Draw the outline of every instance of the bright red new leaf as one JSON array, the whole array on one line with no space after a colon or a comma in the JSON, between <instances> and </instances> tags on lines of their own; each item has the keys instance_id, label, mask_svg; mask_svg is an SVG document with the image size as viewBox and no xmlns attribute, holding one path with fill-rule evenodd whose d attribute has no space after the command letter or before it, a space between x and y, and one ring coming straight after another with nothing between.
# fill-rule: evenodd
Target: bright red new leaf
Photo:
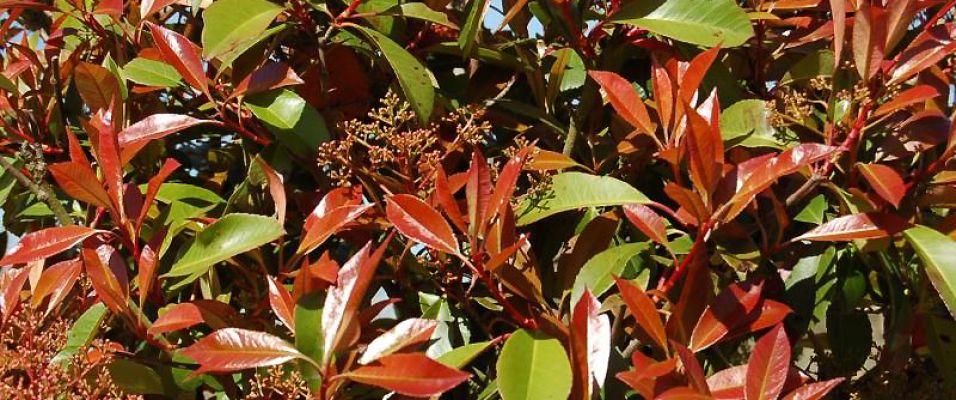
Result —
<instances>
[{"instance_id":1,"label":"bright red new leaf","mask_svg":"<svg viewBox=\"0 0 956 400\"><path fill-rule=\"evenodd\" d=\"M880 213L862 213L843 216L829 221L793 239L795 241L803 240L812 241L847 241L863 239L876 239L891 236L908 228L913 225L894 214Z\"/></svg>"},{"instance_id":2,"label":"bright red new leaf","mask_svg":"<svg viewBox=\"0 0 956 400\"><path fill-rule=\"evenodd\" d=\"M175 68L184 79L193 87L203 92L208 98L212 99L209 91L201 54L203 50L184 36L178 33L152 23L147 23L155 43L164 61Z\"/></svg>"},{"instance_id":3,"label":"bright red new leaf","mask_svg":"<svg viewBox=\"0 0 956 400\"><path fill-rule=\"evenodd\" d=\"M28 233L22 237L15 247L10 250L7 255L0 259L0 265L22 264L47 258L69 249L89 237L97 233L99 231L87 227L71 225L71 226L49 228Z\"/></svg>"},{"instance_id":4,"label":"bright red new leaf","mask_svg":"<svg viewBox=\"0 0 956 400\"><path fill-rule=\"evenodd\" d=\"M281 283L271 276L267 276L269 296L269 301L271 308L278 318L291 332L295 332L294 317L294 312L295 304L290 294Z\"/></svg>"},{"instance_id":5,"label":"bright red new leaf","mask_svg":"<svg viewBox=\"0 0 956 400\"><path fill-rule=\"evenodd\" d=\"M651 120L643 100L637 93L629 82L615 73L602 71L589 71L589 76L597 82L604 90L612 106L619 114L622 118L634 127L647 134L653 135L656 131L656 127Z\"/></svg>"},{"instance_id":6,"label":"bright red new leaf","mask_svg":"<svg viewBox=\"0 0 956 400\"><path fill-rule=\"evenodd\" d=\"M898 209L906 193L906 185L902 178L893 168L880 164L856 164L863 176L877 194Z\"/></svg>"},{"instance_id":7,"label":"bright red new leaf","mask_svg":"<svg viewBox=\"0 0 956 400\"><path fill-rule=\"evenodd\" d=\"M45 313L49 313L69 292L74 286L78 279L83 266L82 262L78 259L71 259L53 265L44 270L34 289L31 301L31 305L36 309L46 297L50 296Z\"/></svg>"},{"instance_id":8,"label":"bright red new leaf","mask_svg":"<svg viewBox=\"0 0 956 400\"><path fill-rule=\"evenodd\" d=\"M654 303L644 292L640 287L628 281L619 278L615 278L616 284L626 305L631 313L635 318L640 328L652 338L657 346L662 349L668 349L666 332L660 316Z\"/></svg>"},{"instance_id":9,"label":"bright red new leaf","mask_svg":"<svg viewBox=\"0 0 956 400\"><path fill-rule=\"evenodd\" d=\"M387 356L405 348L428 341L432 335L439 322L435 320L413 318L401 321L392 328L379 336L369 343L362 355L358 360L359 364L368 364L381 358Z\"/></svg>"},{"instance_id":10,"label":"bright red new leaf","mask_svg":"<svg viewBox=\"0 0 956 400\"><path fill-rule=\"evenodd\" d=\"M147 333L150 335L157 335L176 331L188 328L203 322L204 320L201 310L195 304L189 303L179 303L169 306L165 311L148 329Z\"/></svg>"},{"instance_id":11,"label":"bright red new leaf","mask_svg":"<svg viewBox=\"0 0 956 400\"><path fill-rule=\"evenodd\" d=\"M470 378L471 374L450 368L429 358L421 353L411 353L407 354L393 354L379 359L376 363L358 368L342 376L353 381L384 388L404 395L416 397L428 397L438 395L455 387Z\"/></svg>"},{"instance_id":12,"label":"bright red new leaf","mask_svg":"<svg viewBox=\"0 0 956 400\"><path fill-rule=\"evenodd\" d=\"M139 121L120 132L118 136L118 141L121 151L121 158L124 165L130 161L137 153L151 141L170 135L200 124L209 123L213 121L199 119L185 115L173 114L153 114Z\"/></svg>"},{"instance_id":13,"label":"bright red new leaf","mask_svg":"<svg viewBox=\"0 0 956 400\"><path fill-rule=\"evenodd\" d=\"M389 220L399 232L408 237L438 251L454 254L459 252L457 240L448 222L435 210L426 203L411 195L403 194L389 197L386 209L386 213Z\"/></svg>"},{"instance_id":14,"label":"bright red new leaf","mask_svg":"<svg viewBox=\"0 0 956 400\"><path fill-rule=\"evenodd\" d=\"M778 325L758 340L751 355L748 363L745 387L745 400L774 400L780 395L786 381L790 364L791 348L785 331L782 325Z\"/></svg>"},{"instance_id":15,"label":"bright red new leaf","mask_svg":"<svg viewBox=\"0 0 956 400\"><path fill-rule=\"evenodd\" d=\"M206 372L229 372L252 368L263 367L282 364L297 358L306 358L293 345L273 335L263 332L234 328L224 328L216 331L180 352L200 364L200 368L196 370L195 374Z\"/></svg>"}]
</instances>

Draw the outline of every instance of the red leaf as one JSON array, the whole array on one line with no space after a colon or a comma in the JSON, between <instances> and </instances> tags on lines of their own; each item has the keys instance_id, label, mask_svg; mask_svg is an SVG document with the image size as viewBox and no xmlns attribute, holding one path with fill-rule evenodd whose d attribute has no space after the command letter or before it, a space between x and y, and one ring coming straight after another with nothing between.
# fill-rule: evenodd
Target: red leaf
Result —
<instances>
[{"instance_id":1,"label":"red leaf","mask_svg":"<svg viewBox=\"0 0 956 400\"><path fill-rule=\"evenodd\" d=\"M501 251L501 252L493 255L484 265L485 269L493 272L502 266L516 254L518 250L519 250L526 245L528 239L528 235L524 235L517 240L517 241Z\"/></svg>"},{"instance_id":2,"label":"red leaf","mask_svg":"<svg viewBox=\"0 0 956 400\"><path fill-rule=\"evenodd\" d=\"M325 365L331 358L333 353L340 345L348 330L350 324L354 323L354 317L369 285L379 262L391 239L391 235L370 255L370 243L366 244L363 248L343 265L339 272L336 286L327 292L322 313L321 326L323 335L325 339L322 364Z\"/></svg>"},{"instance_id":3,"label":"red leaf","mask_svg":"<svg viewBox=\"0 0 956 400\"><path fill-rule=\"evenodd\" d=\"M2 291L2 296L0 296L0 312L1 310L5 321L20 303L20 294L29 276L30 268L22 268L20 269L9 269L3 273L0 288Z\"/></svg>"},{"instance_id":4,"label":"red leaf","mask_svg":"<svg viewBox=\"0 0 956 400\"><path fill-rule=\"evenodd\" d=\"M710 212L704 204L700 196L696 193L684 187L668 181L664 188L665 193L695 219L694 224L698 221L703 221L709 218Z\"/></svg>"},{"instance_id":5,"label":"red leaf","mask_svg":"<svg viewBox=\"0 0 956 400\"><path fill-rule=\"evenodd\" d=\"M96 176L95 172L90 167L90 163L85 163L72 161L70 162L63 162L49 165L48 169L59 187L61 189L73 198L90 204L98 207L109 208L110 204L109 196L103 188L102 184Z\"/></svg>"},{"instance_id":6,"label":"red leaf","mask_svg":"<svg viewBox=\"0 0 956 400\"><path fill-rule=\"evenodd\" d=\"M673 125L672 117L675 115L675 101L672 81L665 67L661 66L655 57L652 64L652 89L657 108L658 115L665 130L670 130Z\"/></svg>"},{"instance_id":7,"label":"red leaf","mask_svg":"<svg viewBox=\"0 0 956 400\"><path fill-rule=\"evenodd\" d=\"M329 258L328 252L325 252L316 263L310 263L308 259L304 259L302 265L299 270L295 272L295 276L293 284L292 297L296 303L303 295L328 288L330 285L335 283L339 269L338 263Z\"/></svg>"},{"instance_id":8,"label":"red leaf","mask_svg":"<svg viewBox=\"0 0 956 400\"><path fill-rule=\"evenodd\" d=\"M596 71L589 71L589 76L597 82L607 94L609 102L621 117L635 128L639 129L644 133L652 135L656 132L656 127L651 120L642 98L637 93L631 83L626 80L614 72Z\"/></svg>"},{"instance_id":9,"label":"red leaf","mask_svg":"<svg viewBox=\"0 0 956 400\"><path fill-rule=\"evenodd\" d=\"M278 62L269 62L250 74L239 83L229 97L231 99L235 97L255 94L278 88L306 83L286 64Z\"/></svg>"},{"instance_id":10,"label":"red leaf","mask_svg":"<svg viewBox=\"0 0 956 400\"><path fill-rule=\"evenodd\" d=\"M628 281L616 277L615 282L619 289L621 296L631 313L635 318L640 328L662 349L668 350L666 332L655 304L645 293L640 287Z\"/></svg>"},{"instance_id":11,"label":"red leaf","mask_svg":"<svg viewBox=\"0 0 956 400\"><path fill-rule=\"evenodd\" d=\"M715 373L706 380L711 391L711 395L718 400L741 400L745 397L744 389L746 378L747 365L735 366L724 369Z\"/></svg>"},{"instance_id":12,"label":"red leaf","mask_svg":"<svg viewBox=\"0 0 956 400\"><path fill-rule=\"evenodd\" d=\"M36 284L32 295L31 304L36 309L46 297L51 296L44 314L48 314L72 289L78 279L83 266L79 259L71 259L53 265L44 270Z\"/></svg>"},{"instance_id":13,"label":"red leaf","mask_svg":"<svg viewBox=\"0 0 956 400\"><path fill-rule=\"evenodd\" d=\"M155 198L161 186L172 173L182 165L176 160L172 158L167 158L164 162L157 174L150 178L147 187L147 191L143 201L143 204L137 217L136 222L137 232L140 229L151 205Z\"/></svg>"},{"instance_id":14,"label":"red leaf","mask_svg":"<svg viewBox=\"0 0 956 400\"><path fill-rule=\"evenodd\" d=\"M928 85L919 85L903 92L898 95L894 96L892 100L882 105L874 112L873 116L878 117L884 115L889 114L908 106L921 103L941 95L935 87Z\"/></svg>"},{"instance_id":15,"label":"red leaf","mask_svg":"<svg viewBox=\"0 0 956 400\"><path fill-rule=\"evenodd\" d=\"M47 258L69 249L99 231L86 226L69 226L49 228L28 233L22 237L15 247L4 257L0 261L0 265L22 264Z\"/></svg>"},{"instance_id":16,"label":"red leaf","mask_svg":"<svg viewBox=\"0 0 956 400\"><path fill-rule=\"evenodd\" d=\"M458 243L451 228L448 223L438 212L416 197L404 194L389 196L386 208L387 218L395 227L402 234L433 249L455 255L459 252Z\"/></svg>"},{"instance_id":17,"label":"red leaf","mask_svg":"<svg viewBox=\"0 0 956 400\"><path fill-rule=\"evenodd\" d=\"M752 159L746 164L748 173L742 174L738 166L737 190L731 201L733 205L730 210L724 217L723 221L729 221L736 217L757 195L768 188L781 177L792 173L803 167L828 157L838 148L815 143L805 143L793 147L764 163L762 158Z\"/></svg>"},{"instance_id":18,"label":"red leaf","mask_svg":"<svg viewBox=\"0 0 956 400\"><path fill-rule=\"evenodd\" d=\"M269 301L271 308L278 318L291 332L295 332L294 317L294 311L295 304L289 292L272 276L267 276L269 291Z\"/></svg>"},{"instance_id":19,"label":"red leaf","mask_svg":"<svg viewBox=\"0 0 956 400\"><path fill-rule=\"evenodd\" d=\"M180 303L169 306L163 314L148 328L147 333L153 336L185 329L204 322L203 315L199 307L192 303Z\"/></svg>"},{"instance_id":20,"label":"red leaf","mask_svg":"<svg viewBox=\"0 0 956 400\"><path fill-rule=\"evenodd\" d=\"M486 220L490 198L493 190L487 160L476 148L472 153L472 160L468 171L466 187L466 197L468 208L468 212L470 232L472 236L477 236L478 232L482 231L487 221Z\"/></svg>"},{"instance_id":21,"label":"red leaf","mask_svg":"<svg viewBox=\"0 0 956 400\"><path fill-rule=\"evenodd\" d=\"M121 16L124 10L123 0L100 0L95 8L94 13L106 14L116 16Z\"/></svg>"},{"instance_id":22,"label":"red leaf","mask_svg":"<svg viewBox=\"0 0 956 400\"><path fill-rule=\"evenodd\" d=\"M666 227L663 218L646 205L636 204L627 204L623 206L624 213L628 220L652 240L666 247L669 245L666 232Z\"/></svg>"},{"instance_id":23,"label":"red leaf","mask_svg":"<svg viewBox=\"0 0 956 400\"><path fill-rule=\"evenodd\" d=\"M761 301L762 284L755 284L747 283L730 285L705 309L693 331L690 343L690 347L694 352L698 352L718 342L728 334L732 329L745 320L756 308Z\"/></svg>"},{"instance_id":24,"label":"red leaf","mask_svg":"<svg viewBox=\"0 0 956 400\"><path fill-rule=\"evenodd\" d=\"M829 3L833 19L834 51L834 67L839 68L845 40L846 24L846 4L845 0L829 0Z\"/></svg>"},{"instance_id":25,"label":"red leaf","mask_svg":"<svg viewBox=\"0 0 956 400\"><path fill-rule=\"evenodd\" d=\"M443 167L439 166L437 170L435 182L435 191L434 195L437 203L456 227L463 232L467 232L467 228L458 203L455 199Z\"/></svg>"},{"instance_id":26,"label":"red leaf","mask_svg":"<svg viewBox=\"0 0 956 400\"><path fill-rule=\"evenodd\" d=\"M899 56L891 75L891 79L886 85L894 85L907 81L914 75L938 63L956 50L956 43L953 39L954 35L952 22L935 26L920 34Z\"/></svg>"},{"instance_id":27,"label":"red leaf","mask_svg":"<svg viewBox=\"0 0 956 400\"><path fill-rule=\"evenodd\" d=\"M768 299L764 299L761 303L758 310L747 317L745 321L737 326L733 327L731 332L727 335L728 340L742 336L774 326L782 322L789 314L793 312L790 307L782 303Z\"/></svg>"},{"instance_id":28,"label":"red leaf","mask_svg":"<svg viewBox=\"0 0 956 400\"><path fill-rule=\"evenodd\" d=\"M857 164L857 166L874 191L897 209L906 193L906 184L897 172L893 168L879 164Z\"/></svg>"},{"instance_id":29,"label":"red leaf","mask_svg":"<svg viewBox=\"0 0 956 400\"><path fill-rule=\"evenodd\" d=\"M173 114L153 114L139 121L125 129L118 135L118 142L121 149L121 158L124 165L136 155L149 142L181 131L200 124L214 122L207 120L202 120L185 115Z\"/></svg>"},{"instance_id":30,"label":"red leaf","mask_svg":"<svg viewBox=\"0 0 956 400\"><path fill-rule=\"evenodd\" d=\"M304 226L305 231L311 230L312 226L335 209L343 206L350 205L355 206L361 204L362 198L360 190L349 188L336 188L325 194L322 199L306 219Z\"/></svg>"},{"instance_id":31,"label":"red leaf","mask_svg":"<svg viewBox=\"0 0 956 400\"><path fill-rule=\"evenodd\" d=\"M216 331L184 350L180 353L198 362L200 367L195 374L206 372L229 372L252 368L279 365L297 358L306 358L294 346L279 338L267 333L236 328L224 328Z\"/></svg>"},{"instance_id":32,"label":"red leaf","mask_svg":"<svg viewBox=\"0 0 956 400\"><path fill-rule=\"evenodd\" d=\"M423 343L429 340L438 325L438 321L418 318L412 318L400 322L388 331L380 335L369 343L362 355L357 362L364 365L372 362L406 348L415 345Z\"/></svg>"},{"instance_id":33,"label":"red leaf","mask_svg":"<svg viewBox=\"0 0 956 400\"><path fill-rule=\"evenodd\" d=\"M687 104L691 104L694 96L697 92L701 83L720 51L720 47L719 46L708 49L696 56L690 63L685 73L683 74L679 89L680 99Z\"/></svg>"},{"instance_id":34,"label":"red leaf","mask_svg":"<svg viewBox=\"0 0 956 400\"><path fill-rule=\"evenodd\" d=\"M158 264L158 256L153 248L161 245L163 236L166 234L165 228L160 234L156 234L160 240L156 240L156 237L147 244L143 246L137 261L138 273L137 277L139 286L139 302L140 308L144 304L149 293L152 288L155 277Z\"/></svg>"},{"instance_id":35,"label":"red leaf","mask_svg":"<svg viewBox=\"0 0 956 400\"><path fill-rule=\"evenodd\" d=\"M435 361L420 353L394 354L382 358L372 365L366 365L340 376L345 377L353 381L384 388L404 395L416 397L428 397L438 395L455 387L470 378L471 374L455 370Z\"/></svg>"},{"instance_id":36,"label":"red leaf","mask_svg":"<svg viewBox=\"0 0 956 400\"><path fill-rule=\"evenodd\" d=\"M678 358L669 358L663 361L655 362L648 358L638 351L633 354L632 358L645 357L648 361L639 365L635 361L634 370L619 373L615 376L646 398L654 398L654 388L656 379L669 374L675 370L677 364Z\"/></svg>"},{"instance_id":37,"label":"red leaf","mask_svg":"<svg viewBox=\"0 0 956 400\"><path fill-rule=\"evenodd\" d=\"M119 221L121 225L125 224L126 218L123 200L123 182L122 178L123 172L116 132L112 129L112 112L102 111L94 115L96 136L95 154L101 170L112 205L118 215L113 216Z\"/></svg>"},{"instance_id":38,"label":"red leaf","mask_svg":"<svg viewBox=\"0 0 956 400\"><path fill-rule=\"evenodd\" d=\"M586 288L583 294L575 306L571 317L570 336L571 356L576 373L576 378L575 392L585 396L579 398L590 398L592 394L599 390L592 387L593 383L597 382L598 388L603 388L607 372L609 359L611 352L611 331L609 319L606 315L601 315L601 304Z\"/></svg>"},{"instance_id":39,"label":"red leaf","mask_svg":"<svg viewBox=\"0 0 956 400\"><path fill-rule=\"evenodd\" d=\"M284 225L286 212L286 203L287 203L284 185L283 184L283 177L263 160L257 157L256 160L266 176L268 187L274 203L278 221L282 225Z\"/></svg>"},{"instance_id":40,"label":"red leaf","mask_svg":"<svg viewBox=\"0 0 956 400\"><path fill-rule=\"evenodd\" d=\"M92 170L89 166L89 161L82 147L73 131L67 126L66 132L69 144L69 148L70 160L78 164L86 164L87 168Z\"/></svg>"},{"instance_id":41,"label":"red leaf","mask_svg":"<svg viewBox=\"0 0 956 400\"><path fill-rule=\"evenodd\" d=\"M723 145L719 132L714 131L709 123L695 111L688 107L687 118L687 134L685 138L687 145L687 154L689 158L690 176L698 193L705 199L705 204L710 204L710 196L715 188L722 174L723 154Z\"/></svg>"},{"instance_id":42,"label":"red leaf","mask_svg":"<svg viewBox=\"0 0 956 400\"><path fill-rule=\"evenodd\" d=\"M886 40L886 13L884 8L878 5L872 5L868 2L862 2L854 17L852 41L854 60L858 71L863 80L867 81L879 71L883 59Z\"/></svg>"},{"instance_id":43,"label":"red leaf","mask_svg":"<svg viewBox=\"0 0 956 400\"><path fill-rule=\"evenodd\" d=\"M824 398L831 390L844 381L844 378L837 378L821 382L817 382L806 384L793 391L784 397L784 400L818 400Z\"/></svg>"},{"instance_id":44,"label":"red leaf","mask_svg":"<svg viewBox=\"0 0 956 400\"><path fill-rule=\"evenodd\" d=\"M188 83L193 87L200 90L210 99L213 99L209 92L201 55L202 49L180 34L152 23L147 23L156 46L165 62L175 68L184 79Z\"/></svg>"},{"instance_id":45,"label":"red leaf","mask_svg":"<svg viewBox=\"0 0 956 400\"><path fill-rule=\"evenodd\" d=\"M496 184L488 206L489 213L487 217L489 220L502 213L504 208L511 206L510 202L514 194L515 187L526 162L531 148L529 147L524 147L515 154L504 166L498 176Z\"/></svg>"},{"instance_id":46,"label":"red leaf","mask_svg":"<svg viewBox=\"0 0 956 400\"><path fill-rule=\"evenodd\" d=\"M780 395L786 381L789 368L791 352L790 343L782 325L778 325L757 341L748 363L745 387L745 400L769 400L776 399Z\"/></svg>"},{"instance_id":47,"label":"red leaf","mask_svg":"<svg viewBox=\"0 0 956 400\"><path fill-rule=\"evenodd\" d=\"M175 3L175 0L143 0L140 4L140 17L144 20L148 18L152 14L169 5Z\"/></svg>"},{"instance_id":48,"label":"red leaf","mask_svg":"<svg viewBox=\"0 0 956 400\"><path fill-rule=\"evenodd\" d=\"M558 170L575 167L586 168L572 159L572 158L561 153L535 148L532 159L526 166L527 169L535 171L547 171Z\"/></svg>"},{"instance_id":49,"label":"red leaf","mask_svg":"<svg viewBox=\"0 0 956 400\"><path fill-rule=\"evenodd\" d=\"M703 368L693 353L686 347L676 342L671 342L681 362L684 375L686 376L691 386L698 392L710 395L709 388Z\"/></svg>"},{"instance_id":50,"label":"red leaf","mask_svg":"<svg viewBox=\"0 0 956 400\"><path fill-rule=\"evenodd\" d=\"M119 99L119 86L113 74L107 69L99 65L86 62L79 62L74 69L74 79L77 90L84 101L93 112L110 108L115 99Z\"/></svg>"},{"instance_id":51,"label":"red leaf","mask_svg":"<svg viewBox=\"0 0 956 400\"><path fill-rule=\"evenodd\" d=\"M306 233L302 239L298 248L297 254L305 254L310 252L321 245L330 237L352 222L366 211L374 205L372 204L365 205L345 205L336 208L316 219L314 219L310 225L308 219L306 222ZM310 218L317 213L313 212Z\"/></svg>"},{"instance_id":52,"label":"red leaf","mask_svg":"<svg viewBox=\"0 0 956 400\"><path fill-rule=\"evenodd\" d=\"M106 244L102 244L94 248L82 248L82 255L86 273L93 287L97 294L107 307L117 314L122 314L127 310L128 288L125 267L123 261L112 246Z\"/></svg>"},{"instance_id":53,"label":"red leaf","mask_svg":"<svg viewBox=\"0 0 956 400\"><path fill-rule=\"evenodd\" d=\"M708 395L699 392L689 387L675 387L665 391L654 398L656 400L711 400L712 398Z\"/></svg>"},{"instance_id":54,"label":"red leaf","mask_svg":"<svg viewBox=\"0 0 956 400\"><path fill-rule=\"evenodd\" d=\"M805 240L810 241L850 241L860 239L873 239L891 236L908 228L911 224L895 214L879 213L861 213L839 217L829 221L793 239L793 241Z\"/></svg>"}]
</instances>

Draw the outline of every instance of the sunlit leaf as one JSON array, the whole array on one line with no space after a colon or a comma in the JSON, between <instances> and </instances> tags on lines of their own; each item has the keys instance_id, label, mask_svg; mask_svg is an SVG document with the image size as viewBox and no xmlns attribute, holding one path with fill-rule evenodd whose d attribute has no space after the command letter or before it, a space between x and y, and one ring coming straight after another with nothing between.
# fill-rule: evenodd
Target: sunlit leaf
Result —
<instances>
[{"instance_id":1,"label":"sunlit leaf","mask_svg":"<svg viewBox=\"0 0 956 400\"><path fill-rule=\"evenodd\" d=\"M505 343L497 362L498 384L499 392L503 400L512 400L565 399L570 393L572 385L572 370L567 354L559 341L542 333L520 329L512 334Z\"/></svg>"},{"instance_id":2,"label":"sunlit leaf","mask_svg":"<svg viewBox=\"0 0 956 400\"><path fill-rule=\"evenodd\" d=\"M234 328L227 328L216 331L180 352L200 364L197 374L205 372L231 372L250 368L263 367L283 364L294 359L304 357L294 346L275 336L263 332Z\"/></svg>"},{"instance_id":3,"label":"sunlit leaf","mask_svg":"<svg viewBox=\"0 0 956 400\"><path fill-rule=\"evenodd\" d=\"M448 367L429 358L422 353L411 353L407 354L393 354L379 359L373 364L362 366L343 375L353 381L380 387L413 397L426 397L438 395L455 387L470 378L471 374L459 371Z\"/></svg>"}]
</instances>

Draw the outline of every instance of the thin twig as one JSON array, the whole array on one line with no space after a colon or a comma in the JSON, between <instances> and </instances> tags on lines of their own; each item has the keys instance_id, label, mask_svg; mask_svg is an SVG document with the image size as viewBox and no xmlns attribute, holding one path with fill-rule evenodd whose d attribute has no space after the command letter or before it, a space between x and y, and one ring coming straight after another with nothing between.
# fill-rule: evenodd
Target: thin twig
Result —
<instances>
[{"instance_id":1,"label":"thin twig","mask_svg":"<svg viewBox=\"0 0 956 400\"><path fill-rule=\"evenodd\" d=\"M62 226L73 225L73 222L69 215L57 199L51 188L47 185L41 185L35 182L30 178L25 175L17 168L2 157L0 157L0 164L5 170L13 175L19 182L25 186L40 200L46 203L54 214L57 219Z\"/></svg>"}]
</instances>

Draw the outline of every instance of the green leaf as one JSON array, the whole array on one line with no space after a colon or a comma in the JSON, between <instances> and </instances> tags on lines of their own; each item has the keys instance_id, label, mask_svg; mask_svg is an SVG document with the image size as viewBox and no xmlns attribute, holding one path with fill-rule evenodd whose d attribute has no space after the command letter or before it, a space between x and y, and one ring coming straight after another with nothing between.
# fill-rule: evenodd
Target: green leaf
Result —
<instances>
[{"instance_id":1,"label":"green leaf","mask_svg":"<svg viewBox=\"0 0 956 400\"><path fill-rule=\"evenodd\" d=\"M400 16L422 20L431 22L457 29L457 25L448 19L447 14L433 10L424 3L420 2L413 2L399 5L388 9L384 14Z\"/></svg>"},{"instance_id":2,"label":"green leaf","mask_svg":"<svg viewBox=\"0 0 956 400\"><path fill-rule=\"evenodd\" d=\"M845 313L837 311L838 307L829 307L826 318L826 330L830 348L833 353L833 359L838 374L842 375L855 373L866 361L871 351L872 333L872 325L866 313L856 310Z\"/></svg>"},{"instance_id":3,"label":"green leaf","mask_svg":"<svg viewBox=\"0 0 956 400\"><path fill-rule=\"evenodd\" d=\"M483 24L484 17L490 4L490 0L470 0L467 7L467 16L458 38L458 44L464 56L470 56L476 42L479 31Z\"/></svg>"},{"instance_id":4,"label":"green leaf","mask_svg":"<svg viewBox=\"0 0 956 400\"><path fill-rule=\"evenodd\" d=\"M923 262L927 275L953 317L956 318L956 242L947 236L933 229L921 225L905 230L904 235Z\"/></svg>"},{"instance_id":5,"label":"green leaf","mask_svg":"<svg viewBox=\"0 0 956 400\"><path fill-rule=\"evenodd\" d=\"M647 0L628 3L615 14L611 21L636 26L673 39L698 45L710 47L720 45L725 48L740 46L754 35L750 21L743 9L731 0Z\"/></svg>"},{"instance_id":6,"label":"green leaf","mask_svg":"<svg viewBox=\"0 0 956 400\"><path fill-rule=\"evenodd\" d=\"M277 239L284 233L280 224L274 218L258 215L237 213L226 215L199 232L194 239L188 246L182 257L175 263L164 277L188 277L172 287L177 288L189 283L203 275L217 263L237 255L264 245Z\"/></svg>"},{"instance_id":7,"label":"green leaf","mask_svg":"<svg viewBox=\"0 0 956 400\"><path fill-rule=\"evenodd\" d=\"M779 84L784 85L794 82L812 79L819 77L832 77L834 69L834 53L830 50L821 50L808 55L795 64L789 70L783 77Z\"/></svg>"},{"instance_id":8,"label":"green leaf","mask_svg":"<svg viewBox=\"0 0 956 400\"><path fill-rule=\"evenodd\" d=\"M75 321L73 325L67 333L67 342L63 349L51 360L51 363L61 364L70 362L71 357L91 342L98 332L107 312L106 306L101 302L93 305L89 308Z\"/></svg>"},{"instance_id":9,"label":"green leaf","mask_svg":"<svg viewBox=\"0 0 956 400\"><path fill-rule=\"evenodd\" d=\"M426 124L430 120L434 105L435 92L429 72L416 58L399 45L386 36L376 31L357 25L351 25L362 33L379 48L393 70L406 97L422 124Z\"/></svg>"},{"instance_id":10,"label":"green leaf","mask_svg":"<svg viewBox=\"0 0 956 400\"><path fill-rule=\"evenodd\" d=\"M321 320L325 298L324 293L317 292L305 295L300 298L294 309L294 317L296 330L295 335L295 346L301 353L314 360L323 360L324 337L321 328ZM318 370L307 362L299 360L299 365L301 373L313 391L321 387L322 378Z\"/></svg>"},{"instance_id":11,"label":"green leaf","mask_svg":"<svg viewBox=\"0 0 956 400\"><path fill-rule=\"evenodd\" d=\"M164 394L164 390L161 378L154 370L144 365L125 359L116 359L109 364L107 368L113 381L126 393L133 394Z\"/></svg>"},{"instance_id":12,"label":"green leaf","mask_svg":"<svg viewBox=\"0 0 956 400\"><path fill-rule=\"evenodd\" d=\"M167 182L162 184L156 195L156 199L161 202L170 203L177 201L188 201L192 203L200 202L204 203L215 204L223 203L224 201L218 194L205 188L189 184L173 182ZM140 185L141 191L145 192L147 185Z\"/></svg>"},{"instance_id":13,"label":"green leaf","mask_svg":"<svg viewBox=\"0 0 956 400\"><path fill-rule=\"evenodd\" d=\"M0 89L4 90L13 94L19 94L19 91L17 89L17 85L12 81L4 75L0 74Z\"/></svg>"},{"instance_id":14,"label":"green leaf","mask_svg":"<svg viewBox=\"0 0 956 400\"><path fill-rule=\"evenodd\" d=\"M824 213L827 207L826 197L821 194L811 199L808 203L794 218L794 220L816 225L820 225L823 223Z\"/></svg>"},{"instance_id":15,"label":"green leaf","mask_svg":"<svg viewBox=\"0 0 956 400\"><path fill-rule=\"evenodd\" d=\"M925 335L930 349L929 354L936 366L936 370L942 375L950 390L956 390L956 346L953 345L953 338L956 338L956 323L950 319L927 315L924 324L926 331Z\"/></svg>"},{"instance_id":16,"label":"green leaf","mask_svg":"<svg viewBox=\"0 0 956 400\"><path fill-rule=\"evenodd\" d=\"M567 355L559 340L549 337L542 333L522 329L513 333L506 342L497 361L498 388L503 400L562 400L567 398L571 391L572 379L571 366Z\"/></svg>"},{"instance_id":17,"label":"green leaf","mask_svg":"<svg viewBox=\"0 0 956 400\"><path fill-rule=\"evenodd\" d=\"M484 341L465 345L454 349L442 355L435 360L455 369L461 369L468 365L473 360L492 345L492 341Z\"/></svg>"},{"instance_id":18,"label":"green leaf","mask_svg":"<svg viewBox=\"0 0 956 400\"><path fill-rule=\"evenodd\" d=\"M263 33L282 10L278 5L265 0L216 0L203 13L204 28L202 34L202 44L205 58L218 58L227 53L236 52L240 54L256 42L249 38L257 38Z\"/></svg>"},{"instance_id":19,"label":"green leaf","mask_svg":"<svg viewBox=\"0 0 956 400\"><path fill-rule=\"evenodd\" d=\"M621 205L631 203L647 203L651 201L641 192L624 182L609 176L600 176L577 172L566 172L553 177L550 190L543 194L527 200L519 207L517 225L526 225L561 212L587 207Z\"/></svg>"},{"instance_id":20,"label":"green leaf","mask_svg":"<svg viewBox=\"0 0 956 400\"><path fill-rule=\"evenodd\" d=\"M597 254L585 263L576 277L572 287L571 304L577 304L585 289L589 289L593 296L598 297L607 291L614 283L614 276L621 276L626 268L628 261L637 254L649 248L649 242L641 242L637 243L629 243L607 249Z\"/></svg>"},{"instance_id":21,"label":"green leaf","mask_svg":"<svg viewBox=\"0 0 956 400\"><path fill-rule=\"evenodd\" d=\"M128 87L126 83L126 80L120 68L109 54L107 54L102 63L104 67L105 67L111 72L118 83L122 99L124 100L128 98Z\"/></svg>"},{"instance_id":22,"label":"green leaf","mask_svg":"<svg viewBox=\"0 0 956 400\"><path fill-rule=\"evenodd\" d=\"M770 122L771 113L764 100L748 99L733 104L721 113L720 121L721 135L724 141L730 146L783 148L774 137L776 133Z\"/></svg>"},{"instance_id":23,"label":"green leaf","mask_svg":"<svg viewBox=\"0 0 956 400\"><path fill-rule=\"evenodd\" d=\"M246 104L255 116L265 123L268 127L288 149L302 157L313 158L320 144L329 140L329 133L322 115L297 94L289 89L279 89L253 96L249 98Z\"/></svg>"},{"instance_id":24,"label":"green leaf","mask_svg":"<svg viewBox=\"0 0 956 400\"><path fill-rule=\"evenodd\" d=\"M162 87L164 88L176 86L180 83L181 77L175 68L163 62L140 57L128 62L123 68L123 74L125 78L135 83L148 86Z\"/></svg>"}]
</instances>

